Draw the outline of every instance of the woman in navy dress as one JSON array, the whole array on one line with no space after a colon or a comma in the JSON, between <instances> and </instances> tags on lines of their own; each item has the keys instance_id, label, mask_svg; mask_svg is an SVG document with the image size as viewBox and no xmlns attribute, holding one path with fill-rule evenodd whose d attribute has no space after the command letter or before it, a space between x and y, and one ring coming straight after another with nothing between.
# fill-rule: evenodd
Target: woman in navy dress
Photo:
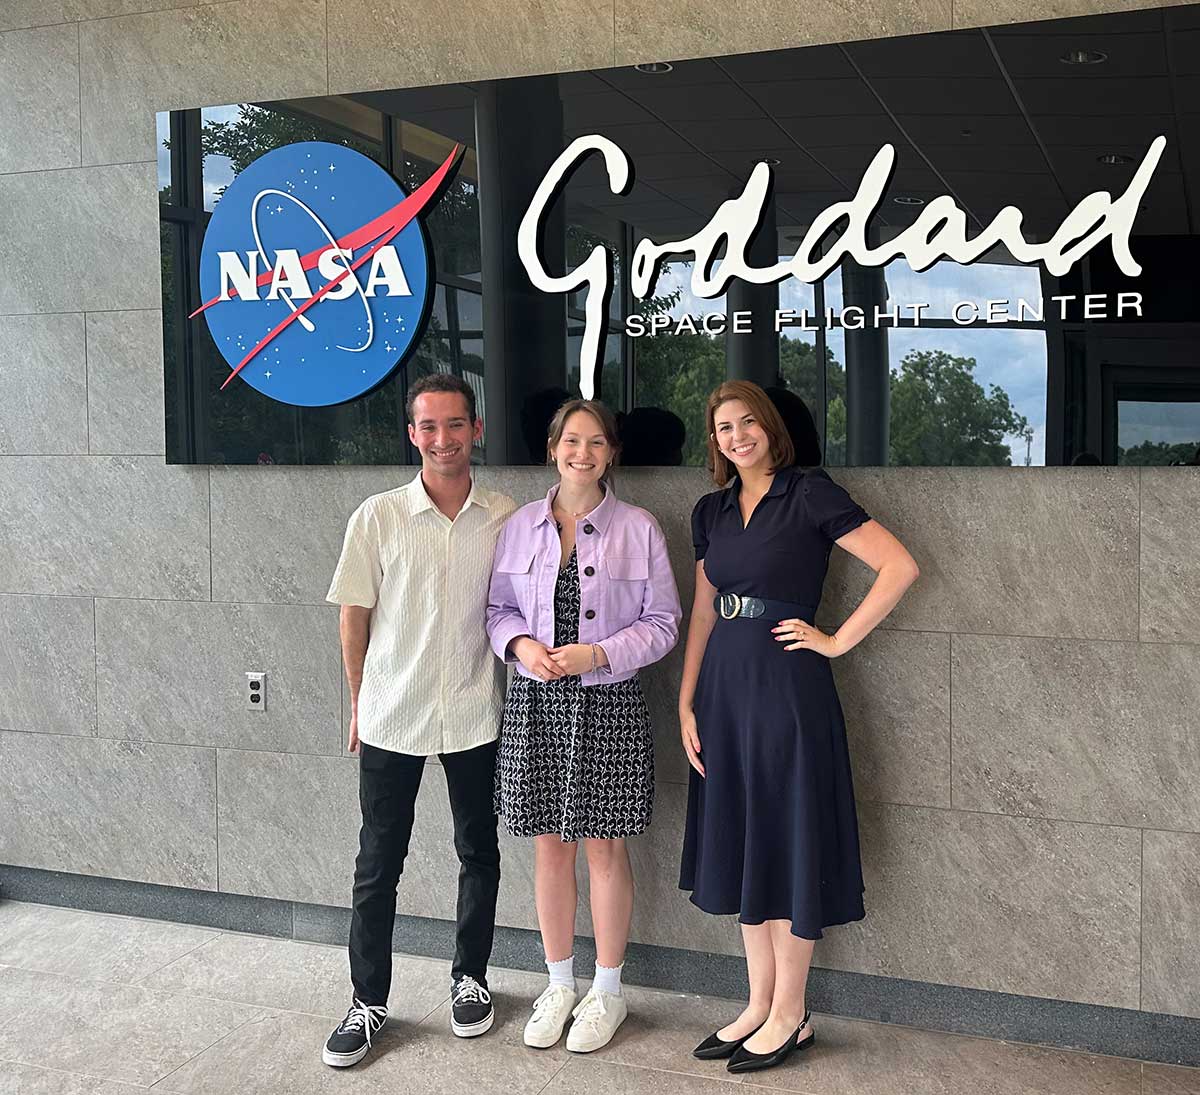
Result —
<instances>
[{"instance_id":1,"label":"woman in navy dress","mask_svg":"<svg viewBox=\"0 0 1200 1095\"><path fill-rule=\"evenodd\" d=\"M829 662L858 644L892 609L919 572L907 550L822 470L793 467L793 446L777 410L760 387L733 380L721 385L708 399L709 466L720 489L703 497L692 512L697 583L679 699L682 743L692 768L680 884L699 908L714 914L739 914L748 969L751 1000L740 1015L695 1048L696 1057L727 1059L730 1072L769 1068L814 1042L804 996L813 947L825 927L861 919L865 915L855 807L844 721ZM857 609L832 636L812 626L834 543L866 562L876 573L874 584Z\"/></svg>"}]
</instances>

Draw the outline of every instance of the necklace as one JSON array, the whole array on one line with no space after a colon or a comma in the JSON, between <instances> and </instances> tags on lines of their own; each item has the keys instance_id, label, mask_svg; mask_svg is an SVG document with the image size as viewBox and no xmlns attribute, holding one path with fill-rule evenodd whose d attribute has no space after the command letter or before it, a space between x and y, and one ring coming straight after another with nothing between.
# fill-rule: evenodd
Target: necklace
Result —
<instances>
[{"instance_id":1,"label":"necklace","mask_svg":"<svg viewBox=\"0 0 1200 1095\"><path fill-rule=\"evenodd\" d=\"M581 511L570 512L571 519L577 520L585 516L597 507L592 506ZM562 521L556 516L555 521L558 531L561 532L563 527ZM558 508L556 499L552 506L552 511Z\"/></svg>"}]
</instances>

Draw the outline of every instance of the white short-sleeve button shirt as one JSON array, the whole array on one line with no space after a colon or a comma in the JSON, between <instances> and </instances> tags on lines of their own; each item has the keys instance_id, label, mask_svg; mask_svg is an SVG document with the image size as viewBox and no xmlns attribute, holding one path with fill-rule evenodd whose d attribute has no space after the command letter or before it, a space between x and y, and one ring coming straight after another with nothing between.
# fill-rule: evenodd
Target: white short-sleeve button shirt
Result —
<instances>
[{"instance_id":1,"label":"white short-sleeve button shirt","mask_svg":"<svg viewBox=\"0 0 1200 1095\"><path fill-rule=\"evenodd\" d=\"M359 740L379 748L415 755L458 752L496 740L504 698L505 670L491 652L484 627L495 543L506 520L517 507L514 500L473 483L466 502L452 522L431 501L419 474L405 486L366 499L351 516L327 601L371 608L370 632L358 705Z\"/></svg>"}]
</instances>

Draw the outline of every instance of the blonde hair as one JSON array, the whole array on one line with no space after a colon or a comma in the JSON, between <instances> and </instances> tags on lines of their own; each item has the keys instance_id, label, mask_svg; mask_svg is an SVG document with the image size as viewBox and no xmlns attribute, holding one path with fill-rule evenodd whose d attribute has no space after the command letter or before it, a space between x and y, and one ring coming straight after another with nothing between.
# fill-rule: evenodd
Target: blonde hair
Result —
<instances>
[{"instance_id":1,"label":"blonde hair","mask_svg":"<svg viewBox=\"0 0 1200 1095\"><path fill-rule=\"evenodd\" d=\"M620 454L621 448L616 419L611 410L601 402L596 400L573 399L564 403L559 407L549 425L547 444L547 464L555 463L553 452L560 442L565 429L566 422L571 415L579 411L585 412L594 417L613 451L613 458L602 474L601 482L609 482Z\"/></svg>"},{"instance_id":2,"label":"blonde hair","mask_svg":"<svg viewBox=\"0 0 1200 1095\"><path fill-rule=\"evenodd\" d=\"M717 486L724 487L737 473L736 466L722 453L715 437L715 415L720 405L733 400L739 400L745 403L768 437L772 471L776 471L793 463L795 454L792 441L778 410L765 391L756 383L740 380L722 382L709 396L706 410L707 436L707 466Z\"/></svg>"}]
</instances>

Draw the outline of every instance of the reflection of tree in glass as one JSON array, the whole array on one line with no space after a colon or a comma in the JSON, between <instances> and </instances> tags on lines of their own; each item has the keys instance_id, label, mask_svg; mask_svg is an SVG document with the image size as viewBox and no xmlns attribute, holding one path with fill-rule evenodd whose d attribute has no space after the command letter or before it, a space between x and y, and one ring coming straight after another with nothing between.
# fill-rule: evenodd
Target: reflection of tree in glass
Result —
<instances>
[{"instance_id":1,"label":"reflection of tree in glass","mask_svg":"<svg viewBox=\"0 0 1200 1095\"><path fill-rule=\"evenodd\" d=\"M204 156L224 156L230 160L235 177L255 160L272 149L303 141L324 141L349 147L377 161L381 151L375 142L351 137L322 123L317 119L241 103L239 117L229 120L207 120L202 127L201 145Z\"/></svg>"},{"instance_id":2,"label":"reflection of tree in glass","mask_svg":"<svg viewBox=\"0 0 1200 1095\"><path fill-rule=\"evenodd\" d=\"M891 373L891 417L889 462L893 465L924 466L1012 465L1012 454L1003 437L1027 434L1029 421L1012 407L1007 392L993 383L987 393L973 377L976 359L935 351L910 351L901 361L899 371Z\"/></svg>"},{"instance_id":3,"label":"reflection of tree in glass","mask_svg":"<svg viewBox=\"0 0 1200 1095\"><path fill-rule=\"evenodd\" d=\"M1128 466L1158 466L1195 463L1194 458L1200 450L1200 440L1187 443L1172 443L1146 440L1127 449L1117 446L1117 464Z\"/></svg>"},{"instance_id":4,"label":"reflection of tree in glass","mask_svg":"<svg viewBox=\"0 0 1200 1095\"><path fill-rule=\"evenodd\" d=\"M707 397L725 378L726 370L724 337L683 333L641 337L636 340L637 355L635 407L657 406L671 410L683 420L688 433L684 448L684 464L701 466L705 459L704 415ZM814 412L818 409L818 365L815 347L810 343L780 336L779 383L802 397ZM827 350L829 394L831 398L845 396L845 372ZM842 437L844 446L844 418Z\"/></svg>"}]
</instances>

